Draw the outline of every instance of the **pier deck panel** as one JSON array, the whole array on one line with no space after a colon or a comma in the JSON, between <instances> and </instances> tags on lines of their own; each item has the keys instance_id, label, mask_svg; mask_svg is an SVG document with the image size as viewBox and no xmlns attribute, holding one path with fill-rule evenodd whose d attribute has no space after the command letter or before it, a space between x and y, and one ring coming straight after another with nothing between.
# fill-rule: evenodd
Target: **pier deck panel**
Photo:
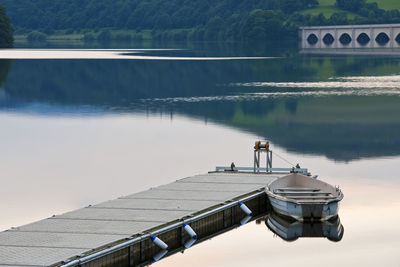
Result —
<instances>
[{"instance_id":1,"label":"pier deck panel","mask_svg":"<svg viewBox=\"0 0 400 267\"><path fill-rule=\"evenodd\" d=\"M0 266L4 267L3 265L9 266L12 265L13 267L18 266L47 266L52 264L56 261L60 259L66 259L72 255L76 255L81 253L82 249L54 248L23 247L8 247L0 246Z\"/></svg>"},{"instance_id":2,"label":"pier deck panel","mask_svg":"<svg viewBox=\"0 0 400 267\"><path fill-rule=\"evenodd\" d=\"M264 187L273 180L288 174L217 173L210 173L185 178L166 185L162 185L148 190L77 210L12 229L0 233L0 267L11 266L15 267L30 266L48 266L103 246L128 238L164 224L172 222L218 205Z\"/></svg>"},{"instance_id":3,"label":"pier deck panel","mask_svg":"<svg viewBox=\"0 0 400 267\"><path fill-rule=\"evenodd\" d=\"M88 220L83 220L50 218L23 226L15 228L11 231L30 232L41 232L64 233L76 233L83 234L87 233L96 234L121 235L131 235L133 231L134 233L139 232L143 229L151 228L160 224L157 222L134 222L128 221Z\"/></svg>"},{"instance_id":4,"label":"pier deck panel","mask_svg":"<svg viewBox=\"0 0 400 267\"><path fill-rule=\"evenodd\" d=\"M116 200L105 202L94 206L94 208L104 208L125 209L142 210L146 210L150 209L153 210L190 211L197 211L214 205L218 203L217 201L211 201L207 200L201 201L194 201L188 200L184 201L176 200L171 200L155 199L150 201L145 199L116 199Z\"/></svg>"},{"instance_id":5,"label":"pier deck panel","mask_svg":"<svg viewBox=\"0 0 400 267\"><path fill-rule=\"evenodd\" d=\"M153 222L167 222L186 215L191 212L183 211L176 211L154 210L139 210L119 209L97 208L86 208L64 214L57 217L57 218L62 219L69 219L92 220L98 220L121 221L130 221Z\"/></svg>"},{"instance_id":6,"label":"pier deck panel","mask_svg":"<svg viewBox=\"0 0 400 267\"><path fill-rule=\"evenodd\" d=\"M231 192L244 193L252 191L260 188L261 187L265 186L265 184L229 184L225 183L221 184L217 183L201 183L203 184L195 183L182 183L176 182L178 183L164 185L152 190L184 191L189 191L194 193L192 194L200 194L204 191L211 192Z\"/></svg>"},{"instance_id":7,"label":"pier deck panel","mask_svg":"<svg viewBox=\"0 0 400 267\"><path fill-rule=\"evenodd\" d=\"M190 191L177 191L155 190L150 190L142 192L135 194L126 196L120 198L133 199L153 199L176 200L183 200L200 201L209 200L213 201L222 202L228 199L234 198L236 196L241 195L236 192L212 192L204 191L200 193L194 193Z\"/></svg>"},{"instance_id":8,"label":"pier deck panel","mask_svg":"<svg viewBox=\"0 0 400 267\"><path fill-rule=\"evenodd\" d=\"M8 231L1 234L0 239L0 243L4 246L24 246L56 248L85 249L83 250L101 246L108 243L112 242L121 238L121 236L115 235L83 234L71 233L31 232Z\"/></svg>"}]
</instances>

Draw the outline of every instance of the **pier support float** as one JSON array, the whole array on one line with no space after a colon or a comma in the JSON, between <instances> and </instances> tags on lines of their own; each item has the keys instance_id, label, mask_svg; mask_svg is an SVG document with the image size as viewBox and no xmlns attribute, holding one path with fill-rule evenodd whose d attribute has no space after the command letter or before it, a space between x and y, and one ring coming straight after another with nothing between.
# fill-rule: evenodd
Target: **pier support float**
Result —
<instances>
[{"instance_id":1,"label":"pier support float","mask_svg":"<svg viewBox=\"0 0 400 267\"><path fill-rule=\"evenodd\" d=\"M162 250L156 254L153 258L152 262L156 262L163 258L168 252L168 250Z\"/></svg>"},{"instance_id":2,"label":"pier support float","mask_svg":"<svg viewBox=\"0 0 400 267\"><path fill-rule=\"evenodd\" d=\"M197 240L195 239L191 239L189 240L185 243L183 245L184 248L187 249L191 247Z\"/></svg>"},{"instance_id":3,"label":"pier support float","mask_svg":"<svg viewBox=\"0 0 400 267\"><path fill-rule=\"evenodd\" d=\"M244 204L241 202L238 203L238 204L242 211L246 213L248 216L252 216L253 214L251 210Z\"/></svg>"},{"instance_id":4,"label":"pier support float","mask_svg":"<svg viewBox=\"0 0 400 267\"><path fill-rule=\"evenodd\" d=\"M151 238L154 244L155 244L159 247L164 250L168 250L168 245L160 239L158 237L152 236L151 237Z\"/></svg>"},{"instance_id":5,"label":"pier support float","mask_svg":"<svg viewBox=\"0 0 400 267\"><path fill-rule=\"evenodd\" d=\"M197 235L195 231L188 225L184 223L183 226L184 230L190 235L192 239L197 239Z\"/></svg>"},{"instance_id":6,"label":"pier support float","mask_svg":"<svg viewBox=\"0 0 400 267\"><path fill-rule=\"evenodd\" d=\"M239 224L241 225L239 226L241 226L247 223L251 220L252 216L249 215L247 216L241 220Z\"/></svg>"}]
</instances>

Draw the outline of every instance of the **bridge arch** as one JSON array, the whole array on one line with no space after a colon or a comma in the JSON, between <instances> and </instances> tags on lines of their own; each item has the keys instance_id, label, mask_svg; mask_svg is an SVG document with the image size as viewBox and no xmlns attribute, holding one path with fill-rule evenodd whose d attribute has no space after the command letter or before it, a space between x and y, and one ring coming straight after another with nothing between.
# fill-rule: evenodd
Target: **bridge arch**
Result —
<instances>
[{"instance_id":1,"label":"bridge arch","mask_svg":"<svg viewBox=\"0 0 400 267\"><path fill-rule=\"evenodd\" d=\"M308 36L307 41L310 45L316 45L318 41L318 37L313 33L312 33Z\"/></svg>"},{"instance_id":2,"label":"bridge arch","mask_svg":"<svg viewBox=\"0 0 400 267\"><path fill-rule=\"evenodd\" d=\"M333 34L328 33L323 37L323 41L325 45L330 46L332 45L335 40L335 38L331 35Z\"/></svg>"},{"instance_id":3,"label":"bridge arch","mask_svg":"<svg viewBox=\"0 0 400 267\"><path fill-rule=\"evenodd\" d=\"M340 36L339 40L341 44L346 46L350 44L352 40L351 36L348 33L344 33Z\"/></svg>"},{"instance_id":4,"label":"bridge arch","mask_svg":"<svg viewBox=\"0 0 400 267\"><path fill-rule=\"evenodd\" d=\"M398 33L395 39L395 41L398 43L396 44L400 44L400 32L399 35Z\"/></svg>"},{"instance_id":5,"label":"bridge arch","mask_svg":"<svg viewBox=\"0 0 400 267\"><path fill-rule=\"evenodd\" d=\"M377 45L383 46L387 44L390 40L389 36L384 32L381 32L376 36L375 41L379 44Z\"/></svg>"},{"instance_id":6,"label":"bridge arch","mask_svg":"<svg viewBox=\"0 0 400 267\"><path fill-rule=\"evenodd\" d=\"M358 35L357 39L356 39L359 44L363 46L365 46L370 42L371 38L364 32L362 32L362 33Z\"/></svg>"}]
</instances>

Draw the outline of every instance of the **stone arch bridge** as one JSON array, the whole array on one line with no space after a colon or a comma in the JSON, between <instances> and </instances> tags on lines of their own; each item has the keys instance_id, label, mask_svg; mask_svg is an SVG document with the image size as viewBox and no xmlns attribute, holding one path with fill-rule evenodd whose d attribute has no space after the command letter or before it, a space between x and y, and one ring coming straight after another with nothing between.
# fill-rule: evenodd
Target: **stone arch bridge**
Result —
<instances>
[{"instance_id":1,"label":"stone arch bridge","mask_svg":"<svg viewBox=\"0 0 400 267\"><path fill-rule=\"evenodd\" d=\"M302 49L313 48L361 48L400 48L400 24L376 24L374 25L357 25L335 26L323 26L301 27L299 30L301 41L300 45Z\"/></svg>"}]
</instances>

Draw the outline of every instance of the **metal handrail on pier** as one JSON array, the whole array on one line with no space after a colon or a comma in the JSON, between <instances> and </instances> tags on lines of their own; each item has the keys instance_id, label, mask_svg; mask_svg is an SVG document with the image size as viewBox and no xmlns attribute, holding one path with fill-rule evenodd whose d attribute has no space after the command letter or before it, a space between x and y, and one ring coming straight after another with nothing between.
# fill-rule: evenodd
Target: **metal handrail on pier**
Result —
<instances>
[{"instance_id":1,"label":"metal handrail on pier","mask_svg":"<svg viewBox=\"0 0 400 267\"><path fill-rule=\"evenodd\" d=\"M216 172L225 172L223 171L229 172L227 171L239 172L243 171L244 172L257 172L280 173L300 173L308 175L308 169L306 168L260 168L256 168L255 171L253 167L233 167L233 168L229 166L217 166L216 168Z\"/></svg>"},{"instance_id":2,"label":"metal handrail on pier","mask_svg":"<svg viewBox=\"0 0 400 267\"><path fill-rule=\"evenodd\" d=\"M230 167L220 166L216 166L216 172L222 172L226 171L237 172L251 172L258 173L262 172L267 173L301 173L306 175L310 175L306 168L300 168L299 164L295 167L289 168L272 168L272 150L270 150L270 143L267 141L256 141L254 148L254 167L236 167L233 162ZM262 152L266 153L266 167L264 168L260 167L261 157ZM293 166L295 165L290 164Z\"/></svg>"}]
</instances>

